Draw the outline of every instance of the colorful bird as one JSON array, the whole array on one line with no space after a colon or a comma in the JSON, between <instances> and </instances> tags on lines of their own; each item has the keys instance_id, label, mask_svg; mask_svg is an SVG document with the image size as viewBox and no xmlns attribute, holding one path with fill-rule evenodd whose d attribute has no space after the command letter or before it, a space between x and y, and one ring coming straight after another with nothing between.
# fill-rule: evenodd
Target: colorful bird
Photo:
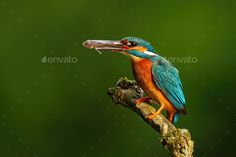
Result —
<instances>
[{"instance_id":1,"label":"colorful bird","mask_svg":"<svg viewBox=\"0 0 236 157\"><path fill-rule=\"evenodd\" d=\"M119 41L105 40L87 40L82 44L87 48L95 49L99 51L102 50L107 50L115 52L121 53L128 56L131 60L133 72L135 78L138 84L144 91L148 96L148 97L141 98L136 101L137 104L143 102L147 102L151 99L159 103L160 107L154 114L148 117L149 119L153 119L157 114L161 114L164 109L167 113L167 117L172 123L176 123L181 113L186 115L185 98L183 93L183 89L178 70L167 60L158 54L150 43L142 39L134 37L126 37Z\"/></svg>"}]
</instances>

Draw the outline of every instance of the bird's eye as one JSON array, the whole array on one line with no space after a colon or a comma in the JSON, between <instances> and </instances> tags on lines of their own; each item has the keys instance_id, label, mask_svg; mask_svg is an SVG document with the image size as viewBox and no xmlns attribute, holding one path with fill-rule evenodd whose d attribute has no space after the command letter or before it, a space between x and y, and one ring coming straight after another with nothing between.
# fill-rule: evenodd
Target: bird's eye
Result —
<instances>
[{"instance_id":1,"label":"bird's eye","mask_svg":"<svg viewBox=\"0 0 236 157\"><path fill-rule=\"evenodd\" d=\"M122 39L121 43L129 47L133 47L137 45L137 43L133 41L123 40Z\"/></svg>"},{"instance_id":2,"label":"bird's eye","mask_svg":"<svg viewBox=\"0 0 236 157\"><path fill-rule=\"evenodd\" d=\"M130 47L133 47L137 45L137 43L133 41L128 42L130 43Z\"/></svg>"}]
</instances>

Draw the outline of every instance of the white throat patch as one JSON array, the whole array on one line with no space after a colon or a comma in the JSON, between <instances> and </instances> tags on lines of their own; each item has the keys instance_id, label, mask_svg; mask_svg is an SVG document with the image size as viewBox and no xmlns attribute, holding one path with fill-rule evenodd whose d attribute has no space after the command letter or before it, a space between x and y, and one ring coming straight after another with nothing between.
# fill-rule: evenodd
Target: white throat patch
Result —
<instances>
[{"instance_id":1,"label":"white throat patch","mask_svg":"<svg viewBox=\"0 0 236 157\"><path fill-rule=\"evenodd\" d=\"M154 53L149 51L144 51L143 53L153 56L157 56L158 55Z\"/></svg>"}]
</instances>

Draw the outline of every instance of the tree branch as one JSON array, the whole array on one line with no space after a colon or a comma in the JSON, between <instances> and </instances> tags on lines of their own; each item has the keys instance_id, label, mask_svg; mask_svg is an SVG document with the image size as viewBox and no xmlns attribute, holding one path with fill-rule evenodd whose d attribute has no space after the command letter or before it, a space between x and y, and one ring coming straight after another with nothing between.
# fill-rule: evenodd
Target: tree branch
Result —
<instances>
[{"instance_id":1,"label":"tree branch","mask_svg":"<svg viewBox=\"0 0 236 157\"><path fill-rule=\"evenodd\" d=\"M192 157L193 151L194 143L191 139L191 135L187 129L178 129L167 119L162 115L158 115L152 120L148 120L147 117L152 114L155 113L156 109L150 105L146 103L141 103L137 105L135 104L135 100L139 98L143 97L144 93L142 89L138 86L136 82L132 80L128 80L127 78L120 78L115 87L109 88L108 95L112 97L112 99L115 103L131 109L144 119L145 122L152 126L155 130L161 134L161 144L170 151L172 157ZM154 103L156 102L151 102Z\"/></svg>"}]
</instances>

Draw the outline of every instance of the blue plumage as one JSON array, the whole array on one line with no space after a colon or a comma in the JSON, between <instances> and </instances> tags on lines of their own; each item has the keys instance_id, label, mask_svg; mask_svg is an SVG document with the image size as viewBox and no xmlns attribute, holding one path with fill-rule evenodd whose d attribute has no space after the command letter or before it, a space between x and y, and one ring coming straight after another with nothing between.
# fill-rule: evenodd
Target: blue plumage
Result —
<instances>
[{"instance_id":1,"label":"blue plumage","mask_svg":"<svg viewBox=\"0 0 236 157\"><path fill-rule=\"evenodd\" d=\"M165 59L161 57L156 57L156 59L153 59L153 61L152 72L154 81L158 87L165 95L168 99L175 107L178 111L184 114L186 113L185 106L186 102L185 101L185 97L184 97L182 84L179 77L178 70L174 67L172 66L170 62Z\"/></svg>"}]
</instances>

